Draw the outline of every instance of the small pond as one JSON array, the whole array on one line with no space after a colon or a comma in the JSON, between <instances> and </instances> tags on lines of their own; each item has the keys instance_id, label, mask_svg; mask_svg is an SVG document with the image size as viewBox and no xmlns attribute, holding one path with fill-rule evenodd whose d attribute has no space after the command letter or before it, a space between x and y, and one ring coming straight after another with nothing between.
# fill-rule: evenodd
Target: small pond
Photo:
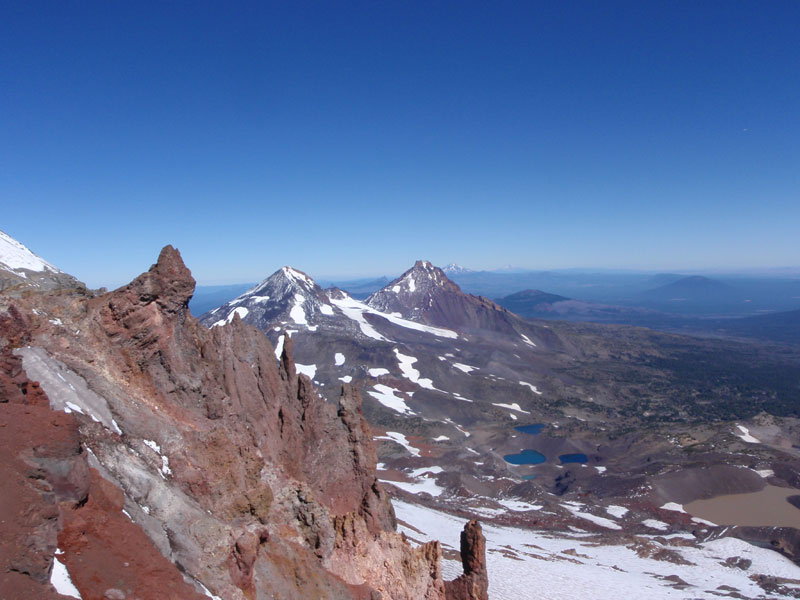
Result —
<instances>
[{"instance_id":1,"label":"small pond","mask_svg":"<svg viewBox=\"0 0 800 600\"><path fill-rule=\"evenodd\" d=\"M522 476L522 480L529 481L537 478L537 475L535 474L529 474L531 475L526 475Z\"/></svg>"},{"instance_id":2,"label":"small pond","mask_svg":"<svg viewBox=\"0 0 800 600\"><path fill-rule=\"evenodd\" d=\"M535 435L540 433L544 427L544 424L531 424L529 425L523 425L514 427L515 430L528 434Z\"/></svg>"},{"instance_id":3,"label":"small pond","mask_svg":"<svg viewBox=\"0 0 800 600\"><path fill-rule=\"evenodd\" d=\"M517 454L508 454L503 457L505 461L511 464L520 465L540 464L546 461L545 456L534 450L526 449Z\"/></svg>"},{"instance_id":4,"label":"small pond","mask_svg":"<svg viewBox=\"0 0 800 600\"><path fill-rule=\"evenodd\" d=\"M571 454L567 454L559 455L559 459L563 464L570 463L578 463L585 464L588 460L587 454L582 453L573 453Z\"/></svg>"}]
</instances>

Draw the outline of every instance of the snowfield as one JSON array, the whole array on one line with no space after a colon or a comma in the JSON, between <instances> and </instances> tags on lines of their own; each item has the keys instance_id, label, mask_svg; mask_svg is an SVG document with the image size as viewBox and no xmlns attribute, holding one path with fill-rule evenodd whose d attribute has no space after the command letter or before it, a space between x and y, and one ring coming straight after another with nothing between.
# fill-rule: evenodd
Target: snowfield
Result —
<instances>
[{"instance_id":1,"label":"snowfield","mask_svg":"<svg viewBox=\"0 0 800 600\"><path fill-rule=\"evenodd\" d=\"M0 230L0 266L4 266L11 271L26 270L40 272L45 271L60 272L57 268L45 261L35 254L22 244ZM24 273L17 273L18 275L25 277Z\"/></svg>"},{"instance_id":2,"label":"snowfield","mask_svg":"<svg viewBox=\"0 0 800 600\"><path fill-rule=\"evenodd\" d=\"M490 599L495 600L573 600L577 599L616 600L620 598L658 600L716 599L729 596L732 590L720 586L735 588L742 597L753 599L791 597L765 593L750 576L760 574L792 580L784 584L788 589L800 591L800 567L775 552L754 546L733 538L723 538L700 544L688 542L684 537L640 536L623 538L627 545L606 545L594 534L562 532L553 533L481 523L487 540L487 557ZM398 528L413 542L426 542L438 538L445 549L459 550L464 520L435 510L394 499L393 503L400 523ZM444 579L453 579L461 573L460 562L443 558ZM753 561L746 570L721 564L731 556ZM666 555L679 556L690 565L651 558L660 550ZM676 586L677 576L689 586Z\"/></svg>"}]
</instances>

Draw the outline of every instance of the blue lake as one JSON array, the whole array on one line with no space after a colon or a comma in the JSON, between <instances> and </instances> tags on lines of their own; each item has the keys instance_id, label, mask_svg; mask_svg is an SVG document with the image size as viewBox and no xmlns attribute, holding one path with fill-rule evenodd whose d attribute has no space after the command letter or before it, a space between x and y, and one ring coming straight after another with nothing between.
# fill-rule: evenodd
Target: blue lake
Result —
<instances>
[{"instance_id":1,"label":"blue lake","mask_svg":"<svg viewBox=\"0 0 800 600\"><path fill-rule=\"evenodd\" d=\"M520 465L539 464L545 462L545 456L538 452L530 449L526 449L521 452L522 453L505 455L504 460L511 464Z\"/></svg>"},{"instance_id":2,"label":"blue lake","mask_svg":"<svg viewBox=\"0 0 800 600\"><path fill-rule=\"evenodd\" d=\"M559 460L561 460L562 464L571 463L579 463L583 464L587 462L588 458L586 454L580 453L575 453L573 454L567 454L559 455Z\"/></svg>"},{"instance_id":3,"label":"blue lake","mask_svg":"<svg viewBox=\"0 0 800 600\"><path fill-rule=\"evenodd\" d=\"M526 475L522 476L522 479L526 481L535 479L538 476L534 474L531 475Z\"/></svg>"},{"instance_id":4,"label":"blue lake","mask_svg":"<svg viewBox=\"0 0 800 600\"><path fill-rule=\"evenodd\" d=\"M533 424L529 425L516 426L514 429L521 432L528 434L535 435L540 433L544 427L544 424Z\"/></svg>"}]
</instances>

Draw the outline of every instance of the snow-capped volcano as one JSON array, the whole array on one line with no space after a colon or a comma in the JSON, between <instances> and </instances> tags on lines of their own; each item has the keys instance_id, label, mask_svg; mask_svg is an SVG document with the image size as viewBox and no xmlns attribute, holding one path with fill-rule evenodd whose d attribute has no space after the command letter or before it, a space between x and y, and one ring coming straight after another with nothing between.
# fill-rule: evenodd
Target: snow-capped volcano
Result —
<instances>
[{"instance_id":1,"label":"snow-capped volcano","mask_svg":"<svg viewBox=\"0 0 800 600\"><path fill-rule=\"evenodd\" d=\"M45 290L59 288L78 288L84 286L72 276L65 273L34 253L21 243L0 230L0 290L6 290L16 287L28 289L32 288Z\"/></svg>"},{"instance_id":2,"label":"snow-capped volcano","mask_svg":"<svg viewBox=\"0 0 800 600\"><path fill-rule=\"evenodd\" d=\"M308 275L289 266L284 266L257 285L233 300L203 316L200 321L212 327L229 323L237 316L258 327L265 327L277 321L284 322L288 327L297 326L314 327L314 322L321 316L329 316L333 314L333 309L327 294Z\"/></svg>"},{"instance_id":3,"label":"snow-capped volcano","mask_svg":"<svg viewBox=\"0 0 800 600\"><path fill-rule=\"evenodd\" d=\"M472 272L472 270L459 265L456 263L450 263L441 270L449 276L451 276L466 273Z\"/></svg>"}]
</instances>

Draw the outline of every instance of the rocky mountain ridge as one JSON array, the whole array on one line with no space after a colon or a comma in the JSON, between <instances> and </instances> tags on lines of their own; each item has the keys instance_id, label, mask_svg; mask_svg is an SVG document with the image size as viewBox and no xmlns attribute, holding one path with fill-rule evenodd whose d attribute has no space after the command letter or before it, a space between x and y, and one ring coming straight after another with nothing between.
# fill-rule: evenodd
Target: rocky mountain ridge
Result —
<instances>
[{"instance_id":1,"label":"rocky mountain ridge","mask_svg":"<svg viewBox=\"0 0 800 600\"><path fill-rule=\"evenodd\" d=\"M194 281L176 249L166 246L151 269L123 288L98 296L75 294L30 294L21 299L0 295L2 363L0 415L14 421L17 411L45 411L56 420L38 417L32 432L50 439L54 427L69 433L70 443L58 445L55 461L54 474L67 472L68 488L54 475L30 473L24 465L44 463L28 456L28 438L4 450L12 464L20 464L15 492L39 495L43 520L31 524L34 533L18 532L19 544L2 548L6 590L38 590L42 597L56 597L48 582L64 586L63 573L83 598L183 598L207 596L227 599L274 597L453 599L486 597L445 585L440 570L441 548L436 542L413 548L396 532L392 507L375 474L375 453L357 390L345 385L335 404L323 401L305 375L298 375L289 338L282 346L279 363L268 339L235 314L226 325L205 329L187 312ZM140 554L161 560L160 596L147 589L151 570ZM137 535L138 543L113 544L102 532L119 532L125 542ZM310 293L302 278L292 272L283 276ZM14 547L32 549L23 565ZM485 571L472 570L464 576L485 580ZM132 577L118 576L126 568Z\"/></svg>"}]
</instances>

